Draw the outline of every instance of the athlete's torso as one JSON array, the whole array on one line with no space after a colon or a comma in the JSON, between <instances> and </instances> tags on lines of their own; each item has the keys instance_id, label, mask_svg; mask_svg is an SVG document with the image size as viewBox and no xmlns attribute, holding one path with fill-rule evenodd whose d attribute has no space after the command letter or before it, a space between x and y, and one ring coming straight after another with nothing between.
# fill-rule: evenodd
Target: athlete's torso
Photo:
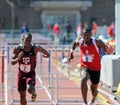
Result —
<instances>
[{"instance_id":1,"label":"athlete's torso","mask_svg":"<svg viewBox=\"0 0 120 105\"><path fill-rule=\"evenodd\" d=\"M100 71L101 67L100 60L100 54L98 46L97 48L96 40L94 40L96 39L92 39L92 43L89 45L84 45L82 40L81 44L79 44L80 46L79 45L80 49L81 52L80 53L80 62L82 67L86 67L91 70ZM96 42L94 43L93 44L93 40ZM95 45L96 44L96 47Z\"/></svg>"},{"instance_id":2,"label":"athlete's torso","mask_svg":"<svg viewBox=\"0 0 120 105\"><path fill-rule=\"evenodd\" d=\"M36 54L34 52L34 45L32 45L30 51L28 52L24 51L24 50L21 45L21 51L23 51L24 55L23 56L19 62L19 71L20 71L24 73L28 73L34 71L36 66Z\"/></svg>"}]
</instances>

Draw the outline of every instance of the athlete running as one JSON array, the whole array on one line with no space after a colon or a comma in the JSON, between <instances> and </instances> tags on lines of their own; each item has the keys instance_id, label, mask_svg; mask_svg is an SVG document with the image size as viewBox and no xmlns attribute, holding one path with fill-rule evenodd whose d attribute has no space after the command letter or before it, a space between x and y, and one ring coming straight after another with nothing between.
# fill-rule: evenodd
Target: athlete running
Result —
<instances>
[{"instance_id":1,"label":"athlete running","mask_svg":"<svg viewBox=\"0 0 120 105\"><path fill-rule=\"evenodd\" d=\"M50 56L48 52L43 47L35 45L31 43L32 41L32 35L29 33L24 33L21 40L23 40L21 41L23 42L18 45L14 47L12 56L11 60L11 64L14 65L18 63L19 67L18 65L18 89L20 96L20 104L23 105L27 105L26 95L26 91L28 88L28 92L32 95L31 98L32 101L35 101L37 95L35 90L35 86L36 82L35 78L36 72L35 74L36 60L36 56L38 52L39 52L43 53L43 57L48 58Z\"/></svg>"},{"instance_id":2,"label":"athlete running","mask_svg":"<svg viewBox=\"0 0 120 105\"><path fill-rule=\"evenodd\" d=\"M98 40L94 38L92 38L92 34L91 30L87 28L88 29L83 29L82 36L80 39L75 41L72 47L71 53L69 58L69 62L74 58L73 53L73 49L74 51L76 47L79 46L80 50L80 63L81 67L80 71L81 83L81 89L83 100L84 101L83 105L92 105L95 101L96 97L98 93L98 90L97 90L100 79L101 62L100 52L100 48L103 48L107 54L111 54L113 51L113 49L108 47L100 40ZM87 92L88 90L87 81L89 78L91 82L90 89L91 87L92 98L88 103L87 100Z\"/></svg>"}]
</instances>

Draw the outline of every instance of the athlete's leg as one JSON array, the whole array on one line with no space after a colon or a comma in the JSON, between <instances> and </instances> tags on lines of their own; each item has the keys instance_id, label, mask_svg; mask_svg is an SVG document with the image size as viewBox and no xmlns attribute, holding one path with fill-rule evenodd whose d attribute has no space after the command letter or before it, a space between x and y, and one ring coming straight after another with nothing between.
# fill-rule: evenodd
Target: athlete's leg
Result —
<instances>
[{"instance_id":1,"label":"athlete's leg","mask_svg":"<svg viewBox=\"0 0 120 105\"><path fill-rule=\"evenodd\" d=\"M23 105L27 105L26 96L26 91L21 91L19 92L20 94L20 104Z\"/></svg>"},{"instance_id":2,"label":"athlete's leg","mask_svg":"<svg viewBox=\"0 0 120 105\"><path fill-rule=\"evenodd\" d=\"M98 92L97 88L98 86L98 84L94 84L92 83L90 87L91 88L92 98L91 102L93 102L91 103L95 102Z\"/></svg>"},{"instance_id":3,"label":"athlete's leg","mask_svg":"<svg viewBox=\"0 0 120 105\"><path fill-rule=\"evenodd\" d=\"M27 105L26 96L26 79L21 78L23 77L18 77L18 89L20 96L20 104L23 105Z\"/></svg>"},{"instance_id":4,"label":"athlete's leg","mask_svg":"<svg viewBox=\"0 0 120 105\"><path fill-rule=\"evenodd\" d=\"M92 96L92 100L91 98L90 103L94 103L96 99L98 92L98 90L97 90L100 79L100 72L98 71L91 71L90 74L91 85L90 85Z\"/></svg>"},{"instance_id":5,"label":"athlete's leg","mask_svg":"<svg viewBox=\"0 0 120 105\"><path fill-rule=\"evenodd\" d=\"M27 78L28 90L29 93L31 94L35 93L35 86L36 82L35 77L35 72L33 72L33 74L28 77L30 78Z\"/></svg>"},{"instance_id":6,"label":"athlete's leg","mask_svg":"<svg viewBox=\"0 0 120 105\"><path fill-rule=\"evenodd\" d=\"M87 81L89 77L87 70L87 68L81 68L80 74L81 80L81 91L83 100L86 105L87 103L87 94L88 90Z\"/></svg>"},{"instance_id":7,"label":"athlete's leg","mask_svg":"<svg viewBox=\"0 0 120 105\"><path fill-rule=\"evenodd\" d=\"M32 82L31 80L28 84L28 92L31 94L35 93L35 86Z\"/></svg>"},{"instance_id":8,"label":"athlete's leg","mask_svg":"<svg viewBox=\"0 0 120 105\"><path fill-rule=\"evenodd\" d=\"M27 80L28 84L28 91L31 95L32 93L31 100L34 101L36 100L37 93L36 95L35 86L36 82L35 79L35 75L32 75L30 79L29 77Z\"/></svg>"}]
</instances>

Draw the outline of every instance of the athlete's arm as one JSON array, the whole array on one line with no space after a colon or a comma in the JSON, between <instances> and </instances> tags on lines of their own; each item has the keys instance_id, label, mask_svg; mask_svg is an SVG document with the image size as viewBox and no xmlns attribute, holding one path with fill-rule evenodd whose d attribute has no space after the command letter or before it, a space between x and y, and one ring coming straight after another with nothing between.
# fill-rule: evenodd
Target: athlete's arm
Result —
<instances>
[{"instance_id":1,"label":"athlete's arm","mask_svg":"<svg viewBox=\"0 0 120 105\"><path fill-rule=\"evenodd\" d=\"M11 59L11 64L14 65L21 60L22 55L23 57L23 52L21 51L20 53L20 48L21 47L18 46L14 47L13 52Z\"/></svg>"},{"instance_id":2,"label":"athlete's arm","mask_svg":"<svg viewBox=\"0 0 120 105\"><path fill-rule=\"evenodd\" d=\"M50 55L47 50L40 46L38 46L36 45L34 50L35 50L36 53L39 52L43 53L43 57L47 58L51 56Z\"/></svg>"},{"instance_id":3,"label":"athlete's arm","mask_svg":"<svg viewBox=\"0 0 120 105\"><path fill-rule=\"evenodd\" d=\"M114 50L112 47L108 47L108 46L104 44L104 42L99 39L100 40L96 40L98 47L103 48L107 54L111 54L115 51Z\"/></svg>"},{"instance_id":4,"label":"athlete's arm","mask_svg":"<svg viewBox=\"0 0 120 105\"><path fill-rule=\"evenodd\" d=\"M69 62L72 61L70 60L74 58L73 53L77 46L79 45L78 40L77 40L73 43L72 48L70 53Z\"/></svg>"}]
</instances>

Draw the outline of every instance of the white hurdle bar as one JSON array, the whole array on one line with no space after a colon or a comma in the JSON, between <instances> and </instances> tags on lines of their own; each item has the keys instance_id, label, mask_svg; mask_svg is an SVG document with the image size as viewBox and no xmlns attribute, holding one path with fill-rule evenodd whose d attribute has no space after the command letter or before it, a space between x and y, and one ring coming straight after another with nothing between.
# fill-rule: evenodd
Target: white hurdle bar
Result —
<instances>
[{"instance_id":1,"label":"white hurdle bar","mask_svg":"<svg viewBox=\"0 0 120 105\"><path fill-rule=\"evenodd\" d=\"M42 82L41 86L42 85L41 89L44 89L47 94L49 98L48 100L40 100L33 102L29 101L31 100L26 101L30 104L38 103L39 104L51 103L55 105L59 103L63 102L67 104L68 102L72 103L71 102L73 103L80 102L82 101L76 100L71 101L69 100L60 100L59 97L59 92L58 92L61 87L58 86L59 81L60 77L59 79L59 74L61 74L61 72L55 72L57 73L50 72L53 70L49 70L52 68L50 66L50 68L48 67L49 72L47 72L48 74L48 79L47 77L48 81L48 86L46 86L45 87L44 80L45 80L44 73L45 75L44 70L44 64L43 63L39 64L43 67L41 67L43 71L42 72L43 75L42 76L38 75L37 74L37 78L39 81L43 81ZM51 49L48 48L50 47L46 45L45 47L49 49L51 52L63 52L63 50L66 51L70 51L70 47L61 46L60 50L59 48L58 50L56 46L55 49L53 45L53 47L51 46L49 46L53 48ZM20 100L15 100L14 97L13 92L14 94L14 89L17 87L12 86L11 89L11 94L13 95L12 98L12 104L20 104L18 103L19 101ZM50 86L49 89L52 91L50 92L48 91L48 87L49 86ZM12 74L13 76L12 72L11 75L10 73L11 77L13 77ZM11 85L13 85L13 83L11 80ZM6 72L6 78L8 74ZM9 46L9 50L11 47L12 46ZM50 60L49 63L50 65L49 66L51 65ZM8 98L9 97L6 97L6 101ZM54 85L55 83L56 85L56 86ZM5 88L8 89L8 87ZM54 94L55 92L55 96ZM62 48L63 47L65 48ZM10 55L10 52L9 53Z\"/></svg>"}]
</instances>

